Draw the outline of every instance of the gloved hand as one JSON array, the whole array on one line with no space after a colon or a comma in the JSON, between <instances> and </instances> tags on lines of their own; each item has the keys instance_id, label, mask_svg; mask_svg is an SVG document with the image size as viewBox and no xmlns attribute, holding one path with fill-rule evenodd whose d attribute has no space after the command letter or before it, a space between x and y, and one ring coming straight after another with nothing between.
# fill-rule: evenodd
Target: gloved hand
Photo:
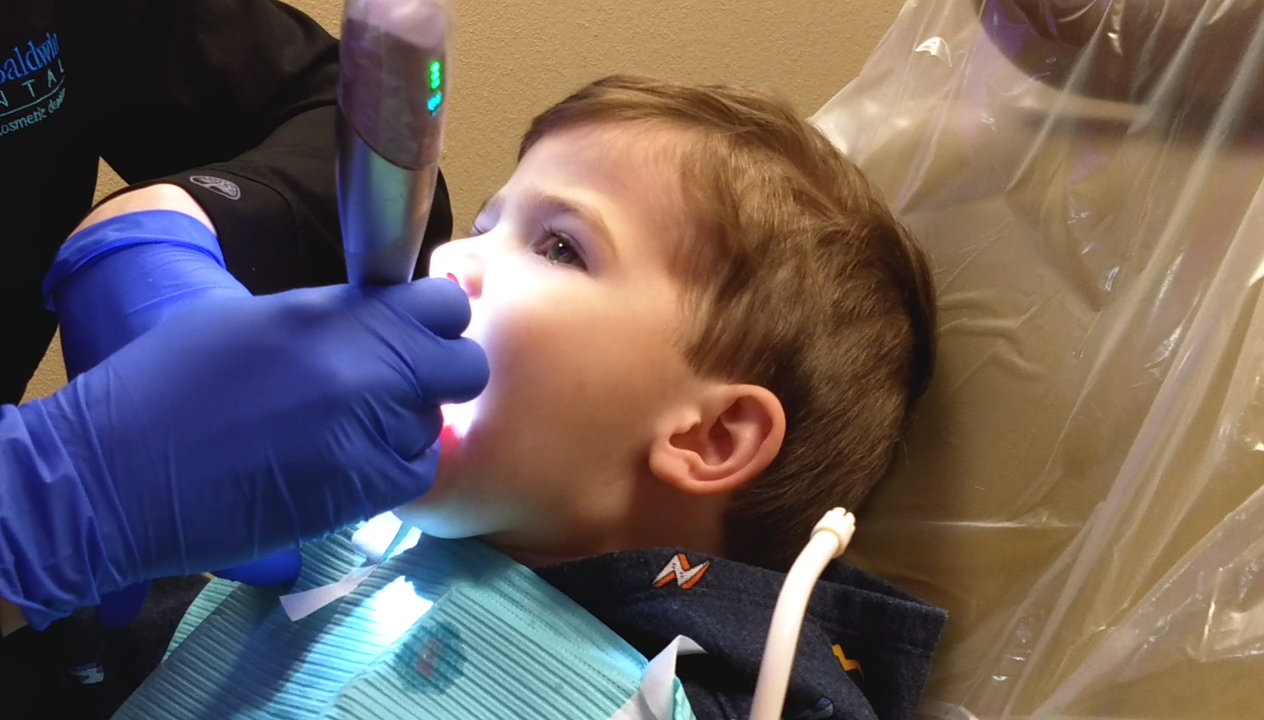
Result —
<instances>
[{"instance_id":1,"label":"gloved hand","mask_svg":"<svg viewBox=\"0 0 1264 720\"><path fill-rule=\"evenodd\" d=\"M250 292L228 272L217 237L206 224L183 212L151 209L157 204L180 202L185 191L158 186L122 195L99 208L123 213L95 223L76 233L61 247L44 284L47 306L60 317L62 353L69 378L73 379L147 331L191 305L228 297L250 297ZM261 586L287 585L297 579L302 567L299 548L292 548L241 567L215 571L219 576ZM124 627L140 613L149 589L148 582L103 595L96 614L105 627Z\"/></svg>"},{"instance_id":2,"label":"gloved hand","mask_svg":"<svg viewBox=\"0 0 1264 720\"><path fill-rule=\"evenodd\" d=\"M439 404L472 400L486 384L489 369L482 349L459 336L469 321L469 302L458 286L445 280L423 280L406 285L365 290L344 286L293 291L265 297L219 297L184 309L75 379L55 397L0 411L0 594L18 605L37 630L79 607L95 605L100 595L146 578L197 573L246 562L409 502L429 490L438 463Z\"/></svg>"}]
</instances>

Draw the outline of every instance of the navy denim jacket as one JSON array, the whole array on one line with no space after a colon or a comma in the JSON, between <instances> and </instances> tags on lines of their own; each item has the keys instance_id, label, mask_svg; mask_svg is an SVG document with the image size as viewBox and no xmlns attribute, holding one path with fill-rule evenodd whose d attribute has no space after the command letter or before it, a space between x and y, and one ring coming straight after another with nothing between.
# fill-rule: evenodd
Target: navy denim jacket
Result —
<instances>
[{"instance_id":1,"label":"navy denim jacket","mask_svg":"<svg viewBox=\"0 0 1264 720\"><path fill-rule=\"evenodd\" d=\"M653 657L679 634L696 641L707 654L680 656L676 670L698 720L744 720L748 717L771 618L785 574L673 548L616 553L536 569L537 573L618 633L647 657ZM798 646L786 704L785 720L865 719L902 720L913 717L927 680L931 659L947 618L946 613L854 568L836 562L828 567L813 593Z\"/></svg>"}]
</instances>

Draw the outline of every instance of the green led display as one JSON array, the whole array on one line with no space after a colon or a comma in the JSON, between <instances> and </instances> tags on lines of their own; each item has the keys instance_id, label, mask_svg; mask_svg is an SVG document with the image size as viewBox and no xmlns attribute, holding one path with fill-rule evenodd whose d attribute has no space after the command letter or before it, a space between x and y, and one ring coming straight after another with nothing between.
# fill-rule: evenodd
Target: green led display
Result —
<instances>
[{"instance_id":1,"label":"green led display","mask_svg":"<svg viewBox=\"0 0 1264 720\"><path fill-rule=\"evenodd\" d=\"M442 90L443 80L443 67L441 61L436 60L431 62L429 67L430 75L430 86L432 93L427 105L429 110L432 115L436 116L443 103L443 94Z\"/></svg>"}]
</instances>

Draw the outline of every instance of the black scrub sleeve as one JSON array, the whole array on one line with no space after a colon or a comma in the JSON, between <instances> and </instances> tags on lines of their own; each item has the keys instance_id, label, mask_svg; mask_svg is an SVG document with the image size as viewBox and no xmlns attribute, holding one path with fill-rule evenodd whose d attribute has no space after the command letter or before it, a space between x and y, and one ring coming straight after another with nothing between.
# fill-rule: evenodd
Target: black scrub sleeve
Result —
<instances>
[{"instance_id":1,"label":"black scrub sleeve","mask_svg":"<svg viewBox=\"0 0 1264 720\"><path fill-rule=\"evenodd\" d=\"M332 106L311 110L286 123L258 147L231 160L136 183L119 193L157 183L170 183L182 187L195 198L214 223L229 271L256 296L290 289L346 282L345 264L342 255L334 171L333 130L335 110ZM415 277L425 277L430 250L451 238L453 225L450 201L444 177L440 174Z\"/></svg>"},{"instance_id":2,"label":"black scrub sleeve","mask_svg":"<svg viewBox=\"0 0 1264 720\"><path fill-rule=\"evenodd\" d=\"M203 206L215 225L230 270L255 294L346 281L337 211L334 160L334 126L339 45L318 23L294 8L274 0L115 0L84 4L85 26L100 30L85 34L93 60L94 129L104 158L133 189L160 182L179 184ZM440 180L417 273L421 277L429 250L452 235L452 219L447 187Z\"/></svg>"}]
</instances>

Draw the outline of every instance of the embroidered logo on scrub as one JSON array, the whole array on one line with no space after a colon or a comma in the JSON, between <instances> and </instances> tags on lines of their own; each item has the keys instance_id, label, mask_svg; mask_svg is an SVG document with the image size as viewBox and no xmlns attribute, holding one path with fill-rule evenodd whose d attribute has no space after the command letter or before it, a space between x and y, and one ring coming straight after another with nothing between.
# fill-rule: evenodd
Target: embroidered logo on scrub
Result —
<instances>
[{"instance_id":1,"label":"embroidered logo on scrub","mask_svg":"<svg viewBox=\"0 0 1264 720\"><path fill-rule=\"evenodd\" d=\"M42 39L29 40L23 45L14 46L9 54L0 52L0 137L22 130L42 122L61 108L65 97L65 83L66 75L61 59L59 38L56 33L46 33Z\"/></svg>"},{"instance_id":2,"label":"embroidered logo on scrub","mask_svg":"<svg viewBox=\"0 0 1264 720\"><path fill-rule=\"evenodd\" d=\"M860 672L862 678L864 674L859 662L849 659L840 645L833 645L832 649L835 656L839 661L842 668L845 672L850 672L854 670Z\"/></svg>"},{"instance_id":3,"label":"embroidered logo on scrub","mask_svg":"<svg viewBox=\"0 0 1264 720\"><path fill-rule=\"evenodd\" d=\"M238 185L228 180L212 176L200 175L190 176L189 180L194 183L207 189L222 195L232 200L238 200L241 196L241 191Z\"/></svg>"},{"instance_id":4,"label":"embroidered logo on scrub","mask_svg":"<svg viewBox=\"0 0 1264 720\"><path fill-rule=\"evenodd\" d=\"M693 568L685 554L681 553L674 556L664 567L656 577L653 584L656 589L665 587L674 581L681 588L687 590L691 589L699 583L709 568L711 563L707 561Z\"/></svg>"}]
</instances>

